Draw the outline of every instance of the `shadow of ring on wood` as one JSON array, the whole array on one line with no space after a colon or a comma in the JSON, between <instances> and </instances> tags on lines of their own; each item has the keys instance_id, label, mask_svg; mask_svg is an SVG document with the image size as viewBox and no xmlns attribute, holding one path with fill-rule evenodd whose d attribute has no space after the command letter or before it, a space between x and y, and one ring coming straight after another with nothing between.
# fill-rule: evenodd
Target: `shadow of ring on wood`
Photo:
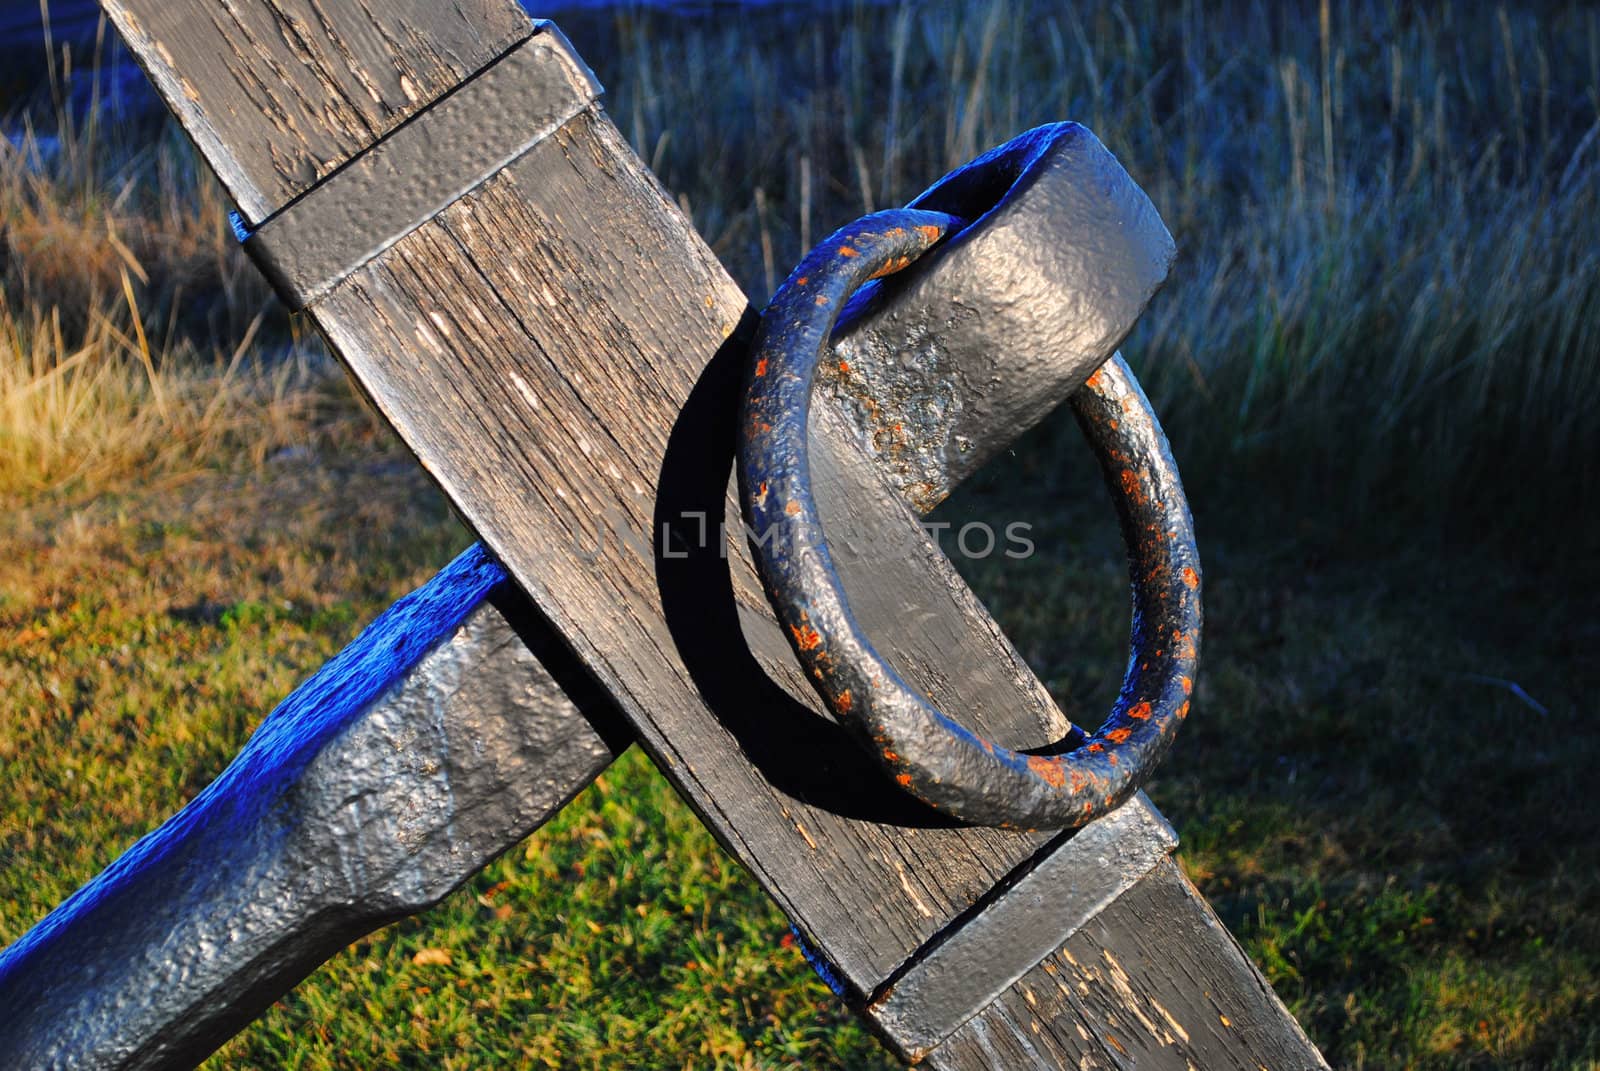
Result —
<instances>
[{"instance_id":1,"label":"shadow of ring on wood","mask_svg":"<svg viewBox=\"0 0 1600 1071\"><path fill-rule=\"evenodd\" d=\"M850 818L908 827L946 827L958 824L897 790L845 729L792 696L768 675L752 651L742 627L725 543L721 538L669 541L660 535L681 528L684 517L725 518L730 529L743 532L742 521L729 495L736 446L735 432L744 368L757 316L752 310L704 369L672 428L659 479L651 542L664 615L677 650L697 689L751 761L775 788L812 807ZM792 657L781 641L776 650L784 658Z\"/></svg>"}]
</instances>

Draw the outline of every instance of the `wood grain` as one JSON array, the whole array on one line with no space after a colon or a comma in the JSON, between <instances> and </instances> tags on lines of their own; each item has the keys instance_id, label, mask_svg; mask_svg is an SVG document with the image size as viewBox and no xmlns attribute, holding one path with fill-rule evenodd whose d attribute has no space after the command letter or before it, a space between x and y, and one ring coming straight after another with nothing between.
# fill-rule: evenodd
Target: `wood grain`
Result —
<instances>
[{"instance_id":1,"label":"wood grain","mask_svg":"<svg viewBox=\"0 0 1600 1071\"><path fill-rule=\"evenodd\" d=\"M515 0L215 0L203 4L155 0L101 0L106 13L253 227L531 32L530 20Z\"/></svg>"},{"instance_id":2,"label":"wood grain","mask_svg":"<svg viewBox=\"0 0 1600 1071\"><path fill-rule=\"evenodd\" d=\"M1306 1071L1328 1066L1176 863L1168 860L1122 896L978 1016L967 1022L928 1058L924 1066L937 1071L974 1071L981 1068L1067 1067L1093 1069L1172 1068L1176 1069Z\"/></svg>"},{"instance_id":3,"label":"wood grain","mask_svg":"<svg viewBox=\"0 0 1600 1071\"><path fill-rule=\"evenodd\" d=\"M750 314L745 298L609 124L596 112L422 229L321 304L315 317L361 382L594 672L626 705L664 765L716 831L864 992L1028 855L1044 837L920 827L939 821L900 797L817 710L774 626L738 539L728 568L717 552L657 571L641 543L662 517L703 509L714 524L725 515L738 344L722 346ZM1036 682L885 485L855 456L852 477L866 493L834 509L855 519L883 511L895 524L879 529L879 558L852 572L858 607L924 690L996 736L1025 746L1050 740L1063 728ZM279 90L215 60L235 55L231 29L151 0L116 0L132 44L174 105L214 166L250 188L292 197L316 168L286 183L283 159L333 161L353 143L283 119ZM232 3L228 19L289 29L280 3ZM838 451L819 450L821 498L837 502L827 463ZM219 129L197 102L224 100L230 129ZM322 69L321 61L290 48L271 62ZM330 5L318 17L349 22L351 4ZM586 555L599 531L630 533ZM382 13L392 39L407 13ZM746 627L760 656L740 655ZM664 474L676 501L658 500ZM327 124L351 131L342 112Z\"/></svg>"}]
</instances>

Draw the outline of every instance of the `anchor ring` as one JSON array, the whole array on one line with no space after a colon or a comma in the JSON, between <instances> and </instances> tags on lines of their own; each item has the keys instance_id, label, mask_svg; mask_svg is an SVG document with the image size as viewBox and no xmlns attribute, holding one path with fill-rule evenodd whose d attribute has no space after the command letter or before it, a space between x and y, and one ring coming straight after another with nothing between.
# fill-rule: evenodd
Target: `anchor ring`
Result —
<instances>
[{"instance_id":1,"label":"anchor ring","mask_svg":"<svg viewBox=\"0 0 1600 1071\"><path fill-rule=\"evenodd\" d=\"M1077 729L1051 746L1024 752L988 741L938 710L890 666L865 635L853 616L833 561L811 489L807 428L814 384L831 333L846 302L862 283L900 270L966 223L945 213L901 209L867 215L832 235L807 255L763 312L746 381L739 448L739 479L757 567L778 619L814 687L838 719L862 741L901 787L938 811L964 822L1007 828L1072 828L1086 823L1121 804L1145 782L1189 712L1201 629L1200 564L1188 505L1171 451L1148 400L1120 355L1103 364L1070 399L1078 422L1093 448L1112 495L1129 558L1133 608L1129 664L1109 717L1087 738Z\"/></svg>"}]
</instances>

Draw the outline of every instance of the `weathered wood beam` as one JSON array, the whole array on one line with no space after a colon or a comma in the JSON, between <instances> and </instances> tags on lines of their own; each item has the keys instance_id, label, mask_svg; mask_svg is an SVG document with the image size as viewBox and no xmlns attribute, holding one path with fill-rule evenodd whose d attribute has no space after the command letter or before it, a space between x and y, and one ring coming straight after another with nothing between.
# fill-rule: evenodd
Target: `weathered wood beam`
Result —
<instances>
[{"instance_id":1,"label":"weathered wood beam","mask_svg":"<svg viewBox=\"0 0 1600 1071\"><path fill-rule=\"evenodd\" d=\"M1321 1056L1175 861L1168 859L1075 932L1055 951L931 1053L924 1066L939 1071L973 1071L992 1068L1179 1069L1186 1071L1283 1071L1327 1067Z\"/></svg>"},{"instance_id":2,"label":"weathered wood beam","mask_svg":"<svg viewBox=\"0 0 1600 1071\"><path fill-rule=\"evenodd\" d=\"M592 108L351 275L308 311L364 389L636 728L669 777L853 985L866 993L1050 837L945 828L898 797L820 712L775 626L737 530L682 559L658 560L653 549L661 526L703 512L714 529L728 510L732 405L750 312L746 299L601 112ZM1002 739L1041 745L1063 731L1054 706L867 459L829 428L817 467L835 516L882 517L871 548L847 566L871 630L901 652L902 665L938 700ZM237 55L218 20L182 15L183 4L118 1L164 49L134 44L146 64L190 51L231 57L226 79L186 77L185 107L246 124L253 110L261 132L233 136L331 171L347 159L325 157L328 140L304 132L320 119L312 107L286 124L276 93L238 70L261 59ZM320 4L325 52L361 66L362 52L342 46L343 33L428 34L434 6L409 2L370 12L350 4ZM236 156L219 141L220 170L270 178L270 155ZM302 38L287 31L256 37L282 46L275 63L293 64ZM482 9L489 25L510 5L477 0L452 11ZM276 12L294 4L236 4Z\"/></svg>"},{"instance_id":3,"label":"weathered wood beam","mask_svg":"<svg viewBox=\"0 0 1600 1071\"><path fill-rule=\"evenodd\" d=\"M435 3L422 0L377 4L368 1L286 0L275 2L150 3L102 0L103 9L250 223L262 221L408 119L435 102L527 36L529 20L516 2Z\"/></svg>"}]
</instances>

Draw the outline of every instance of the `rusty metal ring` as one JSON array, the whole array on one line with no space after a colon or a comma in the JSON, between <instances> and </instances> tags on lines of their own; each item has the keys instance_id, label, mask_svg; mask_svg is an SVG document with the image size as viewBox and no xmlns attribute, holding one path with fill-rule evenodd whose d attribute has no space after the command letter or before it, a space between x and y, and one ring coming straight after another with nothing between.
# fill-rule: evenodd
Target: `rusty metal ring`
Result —
<instances>
[{"instance_id":1,"label":"rusty metal ring","mask_svg":"<svg viewBox=\"0 0 1600 1071\"><path fill-rule=\"evenodd\" d=\"M1107 721L1087 740L1077 733L1035 753L1014 751L985 740L934 708L877 653L852 616L829 550L811 489L807 429L813 385L826 343L848 298L866 281L898 270L965 224L944 213L898 210L866 216L831 236L806 257L762 314L744 400L738 474L756 562L774 609L813 684L835 715L857 734L903 788L932 807L965 822L1011 828L1075 827L1105 813L1136 791L1166 750L1189 709L1201 622L1199 562L1189 512L1172 455L1148 402L1120 356L1103 365L1072 398L1077 419L1095 450L1111 490L1129 555L1133 593L1132 656L1117 700Z\"/></svg>"}]
</instances>

